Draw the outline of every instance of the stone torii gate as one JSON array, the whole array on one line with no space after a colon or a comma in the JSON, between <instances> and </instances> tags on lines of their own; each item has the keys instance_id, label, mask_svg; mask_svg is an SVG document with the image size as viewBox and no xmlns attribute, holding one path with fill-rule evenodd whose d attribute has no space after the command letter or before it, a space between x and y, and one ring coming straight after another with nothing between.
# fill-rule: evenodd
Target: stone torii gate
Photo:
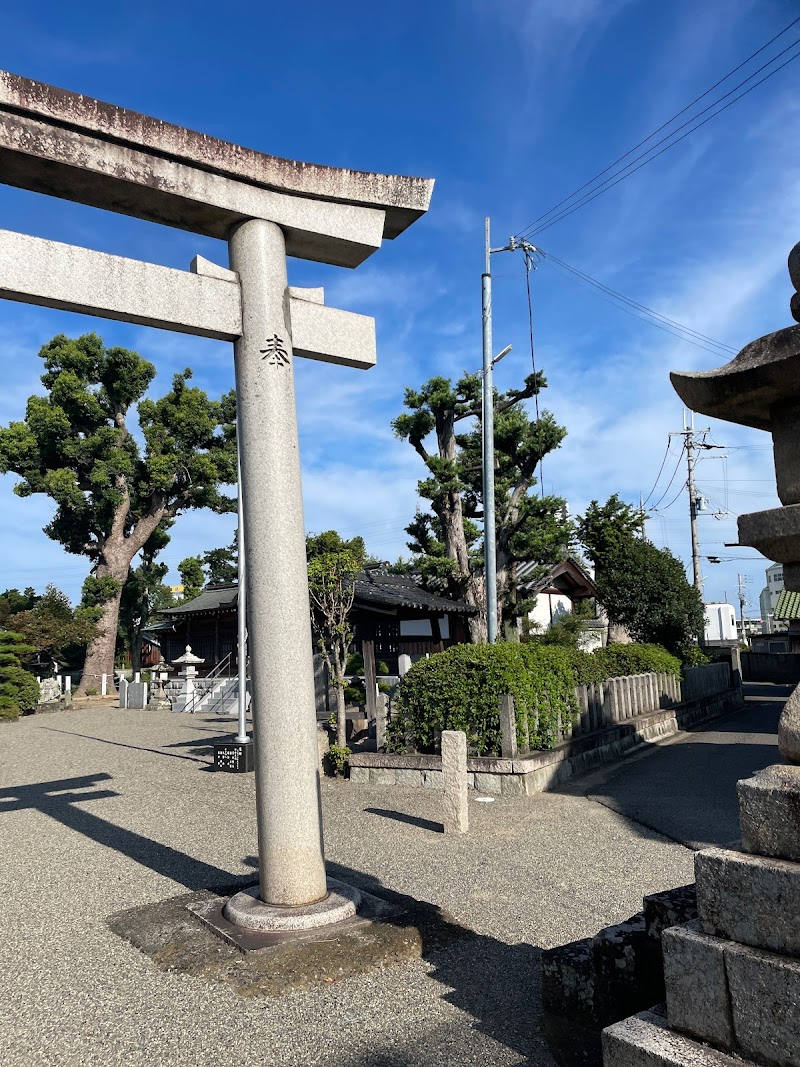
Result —
<instances>
[{"instance_id":1,"label":"stone torii gate","mask_svg":"<svg viewBox=\"0 0 800 1067\"><path fill-rule=\"evenodd\" d=\"M338 169L273 157L42 83L0 71L0 182L133 216L228 241L230 270L197 257L186 272L0 230L0 297L234 342L245 540L248 547L247 594L251 657L260 877L259 890L228 911L228 919L256 929L294 928L333 921L352 910L358 894L326 885L319 791L313 668L293 363L295 355L367 369L376 363L373 319L324 306L322 291L288 287L286 256L355 268L387 239L395 238L428 209L433 181Z\"/></svg>"}]
</instances>

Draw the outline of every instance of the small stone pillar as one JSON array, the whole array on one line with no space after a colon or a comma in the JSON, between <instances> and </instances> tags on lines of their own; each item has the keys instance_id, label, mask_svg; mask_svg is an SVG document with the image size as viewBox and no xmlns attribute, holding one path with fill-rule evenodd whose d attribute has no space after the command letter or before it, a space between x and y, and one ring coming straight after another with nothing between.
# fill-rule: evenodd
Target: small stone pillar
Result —
<instances>
[{"instance_id":1,"label":"small stone pillar","mask_svg":"<svg viewBox=\"0 0 800 1067\"><path fill-rule=\"evenodd\" d=\"M107 674L103 673L101 676L101 696L103 697L107 696Z\"/></svg>"},{"instance_id":2,"label":"small stone pillar","mask_svg":"<svg viewBox=\"0 0 800 1067\"><path fill-rule=\"evenodd\" d=\"M65 689L65 693L71 693L72 683L72 679L70 674L64 675Z\"/></svg>"},{"instance_id":3,"label":"small stone pillar","mask_svg":"<svg viewBox=\"0 0 800 1067\"><path fill-rule=\"evenodd\" d=\"M119 696L119 704L120 708L127 708L127 698L128 680L122 675L119 680L118 690Z\"/></svg>"},{"instance_id":4,"label":"small stone pillar","mask_svg":"<svg viewBox=\"0 0 800 1067\"><path fill-rule=\"evenodd\" d=\"M375 734L377 751L384 751L386 742L386 731L388 716L388 697L386 693L378 692L376 710L376 729Z\"/></svg>"},{"instance_id":5,"label":"small stone pillar","mask_svg":"<svg viewBox=\"0 0 800 1067\"><path fill-rule=\"evenodd\" d=\"M408 671L412 665L411 656L405 653L398 654L398 672L401 679Z\"/></svg>"},{"instance_id":6,"label":"small stone pillar","mask_svg":"<svg viewBox=\"0 0 800 1067\"><path fill-rule=\"evenodd\" d=\"M443 731L441 737L443 784L443 821L445 833L465 833L469 827L468 800L467 755L466 734L462 731Z\"/></svg>"},{"instance_id":7,"label":"small stone pillar","mask_svg":"<svg viewBox=\"0 0 800 1067\"><path fill-rule=\"evenodd\" d=\"M196 665L204 663L203 659L194 655L191 650L191 646L187 645L184 655L173 661L173 666L182 668L179 675L182 681L182 689L177 702L179 712L188 710L193 714L196 689L195 682L197 675Z\"/></svg>"},{"instance_id":8,"label":"small stone pillar","mask_svg":"<svg viewBox=\"0 0 800 1067\"><path fill-rule=\"evenodd\" d=\"M499 699L501 740L501 754L503 758L515 758L517 754L517 726L514 699L512 694L501 694Z\"/></svg>"},{"instance_id":9,"label":"small stone pillar","mask_svg":"<svg viewBox=\"0 0 800 1067\"><path fill-rule=\"evenodd\" d=\"M742 676L741 649L737 646L731 647L731 685L732 687L741 689L743 683Z\"/></svg>"}]
</instances>

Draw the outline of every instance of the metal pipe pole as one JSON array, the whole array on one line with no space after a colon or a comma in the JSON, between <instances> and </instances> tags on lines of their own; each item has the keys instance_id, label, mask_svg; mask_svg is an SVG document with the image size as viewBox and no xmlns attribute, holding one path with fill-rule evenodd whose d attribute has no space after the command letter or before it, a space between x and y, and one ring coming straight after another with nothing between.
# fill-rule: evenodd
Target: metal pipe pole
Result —
<instances>
[{"instance_id":1,"label":"metal pipe pole","mask_svg":"<svg viewBox=\"0 0 800 1067\"><path fill-rule=\"evenodd\" d=\"M485 220L485 268L482 278L482 326L483 348L482 399L482 442L484 529L484 566L487 624L487 639L490 644L496 641L497 633L496 529L495 524L493 375L492 370L492 326L490 249L490 220L487 216Z\"/></svg>"},{"instance_id":2,"label":"metal pipe pole","mask_svg":"<svg viewBox=\"0 0 800 1067\"><path fill-rule=\"evenodd\" d=\"M238 509L238 577L237 604L238 640L237 644L238 668L238 730L235 740L239 743L249 742L246 727L247 687L247 671L246 667L247 653L245 546L244 535L243 500L241 470L241 458L239 452L239 444L240 436L237 431Z\"/></svg>"}]
</instances>

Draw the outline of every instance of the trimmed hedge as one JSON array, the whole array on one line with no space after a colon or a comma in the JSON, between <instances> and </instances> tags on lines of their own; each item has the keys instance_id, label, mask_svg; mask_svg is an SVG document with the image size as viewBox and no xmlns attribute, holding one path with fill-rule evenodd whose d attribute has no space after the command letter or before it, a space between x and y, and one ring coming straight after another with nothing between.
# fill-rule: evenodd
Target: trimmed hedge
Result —
<instances>
[{"instance_id":1,"label":"trimmed hedge","mask_svg":"<svg viewBox=\"0 0 800 1067\"><path fill-rule=\"evenodd\" d=\"M409 747L421 752L440 752L440 738L442 730L461 730L466 733L469 752L478 755L498 753L500 749L499 698L504 692L514 696L520 742L524 736L524 726L527 719L531 747L551 747L557 740L559 714L564 725L574 720L578 712L574 691L574 675L567 650L554 647L502 643L494 645L458 645L414 664L401 682L387 733L387 748L391 751L406 751Z\"/></svg>"},{"instance_id":2,"label":"trimmed hedge","mask_svg":"<svg viewBox=\"0 0 800 1067\"><path fill-rule=\"evenodd\" d=\"M538 643L520 644L501 642L495 645L458 645L414 664L401 682L387 732L387 750L399 752L413 750L430 753L439 751L442 730L464 730L470 754L481 755L500 753L499 697L508 692L515 698L519 743L524 743L526 722L531 749L546 749L559 742L559 729L575 721L578 713L574 687L619 676L654 672L680 676L681 662L659 646L643 644L614 645L591 653Z\"/></svg>"}]
</instances>

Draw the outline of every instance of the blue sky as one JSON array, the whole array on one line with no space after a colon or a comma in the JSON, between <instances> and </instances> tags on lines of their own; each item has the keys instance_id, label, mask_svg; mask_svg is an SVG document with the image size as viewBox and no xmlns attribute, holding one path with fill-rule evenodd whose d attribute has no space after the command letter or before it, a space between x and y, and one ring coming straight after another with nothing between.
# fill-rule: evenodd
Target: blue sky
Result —
<instances>
[{"instance_id":1,"label":"blue sky","mask_svg":"<svg viewBox=\"0 0 800 1067\"><path fill-rule=\"evenodd\" d=\"M143 3L40 4L4 12L0 67L156 116L276 155L362 169L436 178L430 214L353 272L291 260L291 283L326 286L326 303L376 316L379 365L368 373L298 360L298 394L307 528L364 534L370 551L391 560L404 551L404 526L413 514L421 465L409 445L394 440L388 423L402 408L403 388L479 366L483 217L491 215L495 244L502 244L679 110L799 14L795 0L519 0L376 3ZM800 63L787 68L657 161L535 239L542 247L615 289L737 349L758 335L789 325L786 253L799 238ZM533 276L537 362L550 381L542 402L569 430L561 451L545 460L545 488L568 498L573 514L616 491L634 503L653 486L670 432L681 428L682 412L668 380L669 369L707 369L725 361L620 311L545 261ZM42 370L35 353L55 332L99 331L107 343L132 346L158 365L157 393L187 364L213 395L233 385L230 345L0 301L0 347L5 357L0 422L20 418ZM700 522L702 555L749 556L716 566L704 561L705 599L734 598L737 572L748 576L753 615L767 563L750 551L723 548L736 538L735 514L777 505L768 435L712 422L712 439L731 450L707 453L698 467L698 485L713 503ZM197 252L225 264L222 243L0 186L0 227L183 268ZM51 510L44 498L16 499L8 476L0 479L0 588L56 582L75 598L86 573L86 560L67 556L41 532ZM498 387L518 385L530 369L522 257L506 253L493 259L495 347L515 346L497 370ZM230 541L233 519L192 512L180 518L164 558L168 563ZM686 493L648 522L650 538L689 559ZM663 495L677 459L676 450L651 501ZM684 478L680 470L663 504L674 499ZM772 52L800 36L797 26Z\"/></svg>"}]
</instances>

